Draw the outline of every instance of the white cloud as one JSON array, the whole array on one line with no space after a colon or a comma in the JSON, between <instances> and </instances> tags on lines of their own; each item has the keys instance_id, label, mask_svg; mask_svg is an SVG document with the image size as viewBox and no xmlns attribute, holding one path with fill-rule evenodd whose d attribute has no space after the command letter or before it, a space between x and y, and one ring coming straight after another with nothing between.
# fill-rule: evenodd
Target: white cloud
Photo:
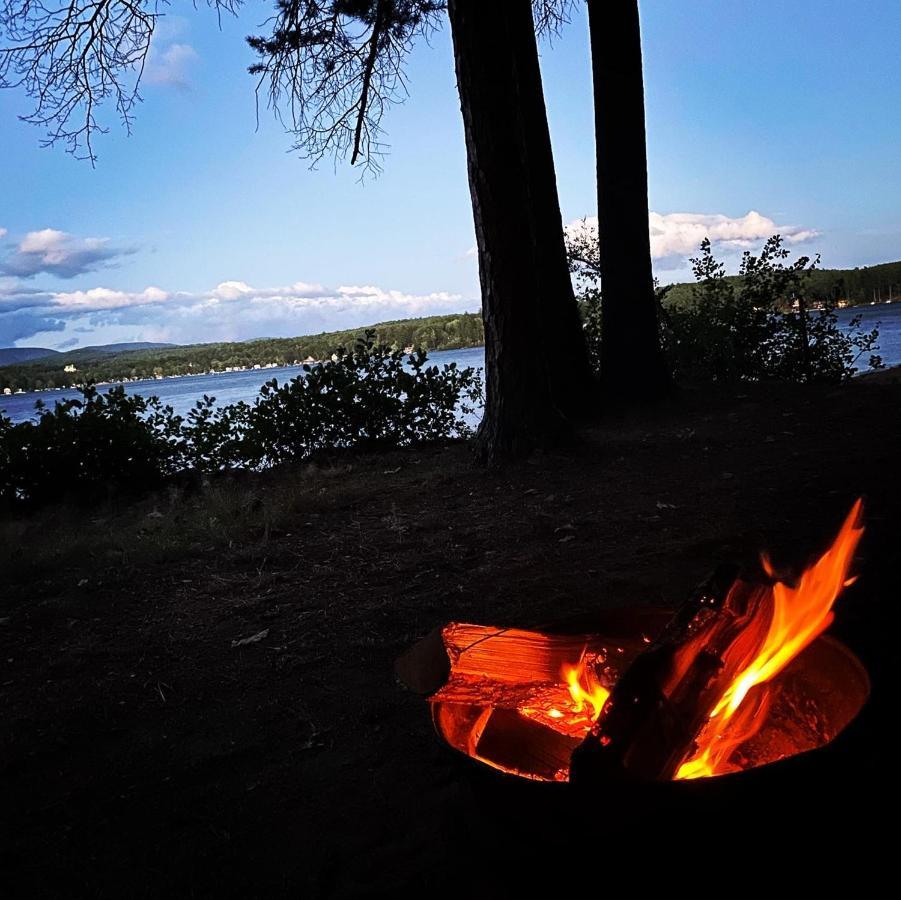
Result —
<instances>
[{"instance_id":1,"label":"white cloud","mask_svg":"<svg viewBox=\"0 0 901 900\"><path fill-rule=\"evenodd\" d=\"M62 278L70 278L106 267L119 257L135 252L130 248L121 248L113 246L109 239L96 237L78 238L68 233L50 228L26 233L12 253L4 260L0 260L0 274L24 278L29 278L42 272Z\"/></svg>"},{"instance_id":2,"label":"white cloud","mask_svg":"<svg viewBox=\"0 0 901 900\"><path fill-rule=\"evenodd\" d=\"M665 215L649 212L652 257L658 259L670 257L684 257L696 253L703 238L708 236L712 243L722 247L739 250L749 249L759 245L769 237L778 233L790 244L805 242L817 236L817 231L792 225L778 224L772 219L752 210L742 217L734 218L719 214L675 213Z\"/></svg>"},{"instance_id":3,"label":"white cloud","mask_svg":"<svg viewBox=\"0 0 901 900\"><path fill-rule=\"evenodd\" d=\"M138 293L111 290L100 287L85 291L57 292L51 294L52 306L67 310L93 311L118 309L130 306L140 306L167 302L173 295L156 287L151 286Z\"/></svg>"},{"instance_id":4,"label":"white cloud","mask_svg":"<svg viewBox=\"0 0 901 900\"><path fill-rule=\"evenodd\" d=\"M303 282L296 282L285 288L268 288L260 289L254 288L242 281L225 281L216 286L208 295L213 299L229 301L244 298L256 299L285 297L294 298L307 298L329 296L329 291L320 284L311 284Z\"/></svg>"},{"instance_id":5,"label":"white cloud","mask_svg":"<svg viewBox=\"0 0 901 900\"><path fill-rule=\"evenodd\" d=\"M155 40L151 45L146 64L144 76L149 83L173 87L183 90L190 88L189 71L194 62L200 58L190 43L173 43L159 49Z\"/></svg>"},{"instance_id":6,"label":"white cloud","mask_svg":"<svg viewBox=\"0 0 901 900\"><path fill-rule=\"evenodd\" d=\"M238 340L268 336L292 336L345 328L353 328L385 320L479 310L479 298L444 292L416 294L369 285L344 285L334 288L299 281L283 287L257 288L240 280L224 281L209 290L197 293L169 291L153 286L134 292L99 287L74 291L35 291L8 282L0 287L0 346L14 339L36 340L45 321L56 334L52 336L54 345L78 336L80 345L119 340L166 340L179 343ZM33 323L31 335L23 333Z\"/></svg>"},{"instance_id":7,"label":"white cloud","mask_svg":"<svg viewBox=\"0 0 901 900\"><path fill-rule=\"evenodd\" d=\"M657 261L660 269L676 268L684 264L686 259L696 254L703 239L707 236L715 246L727 251L745 250L759 246L769 237L780 233L788 245L809 241L820 233L816 230L778 223L756 211L752 210L742 217L729 217L721 214L679 213L661 214L649 211L649 226L652 258ZM597 216L570 222L566 230L572 232L584 227L597 230Z\"/></svg>"},{"instance_id":8,"label":"white cloud","mask_svg":"<svg viewBox=\"0 0 901 900\"><path fill-rule=\"evenodd\" d=\"M0 240L1 240L5 237L8 232L7 229L0 227Z\"/></svg>"},{"instance_id":9,"label":"white cloud","mask_svg":"<svg viewBox=\"0 0 901 900\"><path fill-rule=\"evenodd\" d=\"M51 255L60 253L60 247L69 240L69 235L57 230L48 228L42 230L28 233L19 245L19 252Z\"/></svg>"}]
</instances>

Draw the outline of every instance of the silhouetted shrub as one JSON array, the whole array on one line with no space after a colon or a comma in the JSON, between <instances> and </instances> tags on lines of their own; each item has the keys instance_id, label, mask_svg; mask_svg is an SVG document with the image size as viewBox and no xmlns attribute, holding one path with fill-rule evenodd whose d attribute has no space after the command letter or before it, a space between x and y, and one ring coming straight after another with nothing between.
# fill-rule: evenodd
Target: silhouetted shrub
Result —
<instances>
[{"instance_id":1,"label":"silhouetted shrub","mask_svg":"<svg viewBox=\"0 0 901 900\"><path fill-rule=\"evenodd\" d=\"M759 256L744 252L737 280L726 278L723 265L714 259L708 238L702 242L700 256L691 260L696 282L691 305L666 309L662 317L664 345L676 376L725 381L776 379L805 382L836 383L851 377L857 370L857 363L865 356L870 367L882 367L877 354L878 327L866 332L860 328L860 316L853 317L846 328L840 328L833 304L826 303L812 310L805 295L807 279L819 261L802 256L788 265L784 262L790 254L777 234L766 242Z\"/></svg>"},{"instance_id":2,"label":"silhouetted shrub","mask_svg":"<svg viewBox=\"0 0 901 900\"><path fill-rule=\"evenodd\" d=\"M102 395L93 385L81 388L82 398L60 401L51 410L38 401L39 420L15 425L4 419L0 425L0 497L8 503L23 501L36 504L63 497L80 500L105 496L111 491L143 490L157 485L176 468L179 455L178 419L154 397L149 398L130 396L119 386Z\"/></svg>"},{"instance_id":3,"label":"silhouetted shrub","mask_svg":"<svg viewBox=\"0 0 901 900\"><path fill-rule=\"evenodd\" d=\"M851 377L862 359L873 369L883 364L877 353L878 328L863 331L860 316L854 316L845 327L840 326L833 303L819 300L813 309L807 297L810 278L820 260L802 256L787 265L789 254L778 234L767 240L759 256L744 252L738 277L726 277L723 265L714 258L709 239L702 241L699 257L691 260L696 282L689 302L676 305L666 302L669 287L657 288L661 341L674 376L699 380L732 381L774 379L805 382L836 383ZM570 269L573 274L591 362L599 374L602 348L602 293L598 228L585 222L568 232L566 240Z\"/></svg>"},{"instance_id":4,"label":"silhouetted shrub","mask_svg":"<svg viewBox=\"0 0 901 900\"><path fill-rule=\"evenodd\" d=\"M401 351L374 346L370 335L350 350L339 349L328 363L304 367L307 377L293 379L280 387L276 379L265 384L252 406L237 409L245 435L242 451L243 465L254 468L274 465L335 447L370 449L402 446L469 434L469 428L460 414L469 414L481 397L481 383L473 369L459 370L454 362L441 368L427 365L427 354L420 350L407 355Z\"/></svg>"},{"instance_id":5,"label":"silhouetted shrub","mask_svg":"<svg viewBox=\"0 0 901 900\"><path fill-rule=\"evenodd\" d=\"M77 499L106 495L109 491L152 488L178 467L180 454L179 419L156 399L129 395L119 386L101 394L93 385L81 388L82 398L64 400L48 408L38 401L38 420L14 425L0 416L0 498L7 502L25 501L39 503L65 496Z\"/></svg>"},{"instance_id":6,"label":"silhouetted shrub","mask_svg":"<svg viewBox=\"0 0 901 900\"><path fill-rule=\"evenodd\" d=\"M205 395L184 419L157 399L126 394L121 386L101 394L94 385L81 388L82 398L57 402L52 410L38 403L38 421L15 424L0 415L0 500L7 504L37 504L64 497L98 498L112 491L140 491L157 487L169 476L184 470L215 472L235 468L261 469L339 448L377 449L466 436L471 432L465 420L482 398L481 378L475 368L458 369L455 363L429 367L425 351L408 354L374 343L370 332L350 350L337 350L329 361L305 367L305 375L281 385L275 380L266 383L253 403L241 402L217 409L214 398Z\"/></svg>"}]
</instances>

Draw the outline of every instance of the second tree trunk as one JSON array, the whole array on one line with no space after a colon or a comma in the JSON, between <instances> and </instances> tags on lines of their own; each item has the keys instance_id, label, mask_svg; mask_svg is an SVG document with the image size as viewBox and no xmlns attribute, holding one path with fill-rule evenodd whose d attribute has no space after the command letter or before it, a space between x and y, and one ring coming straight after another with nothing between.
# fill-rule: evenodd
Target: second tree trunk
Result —
<instances>
[{"instance_id":1,"label":"second tree trunk","mask_svg":"<svg viewBox=\"0 0 901 900\"><path fill-rule=\"evenodd\" d=\"M649 235L647 159L640 26L637 0L588 0L588 10L594 87L602 305L601 381L607 397L620 401L655 399L664 393L669 382L660 349L656 299L653 282Z\"/></svg>"},{"instance_id":2,"label":"second tree trunk","mask_svg":"<svg viewBox=\"0 0 901 900\"><path fill-rule=\"evenodd\" d=\"M543 98L531 6L528 0L487 3L482 0L451 0L448 4L466 141L468 167L478 251L486 345L486 407L477 442L488 462L554 443L567 433L572 418L587 410L593 389L585 343L568 273L550 141Z\"/></svg>"}]
</instances>

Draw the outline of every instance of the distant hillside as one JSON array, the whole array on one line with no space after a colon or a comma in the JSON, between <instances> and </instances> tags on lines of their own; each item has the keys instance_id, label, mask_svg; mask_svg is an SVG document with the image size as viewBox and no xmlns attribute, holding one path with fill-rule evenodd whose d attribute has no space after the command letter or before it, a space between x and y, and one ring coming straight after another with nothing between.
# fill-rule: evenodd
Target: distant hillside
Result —
<instances>
[{"instance_id":1,"label":"distant hillside","mask_svg":"<svg viewBox=\"0 0 901 900\"><path fill-rule=\"evenodd\" d=\"M889 300L901 299L901 260L872 266L849 269L820 269L813 272L807 282L809 297L815 300L830 300L850 305L861 305ZM667 302L676 305L684 305L691 302L694 283L681 283L673 286L667 296ZM738 276L729 276L730 280L738 281Z\"/></svg>"},{"instance_id":2,"label":"distant hillside","mask_svg":"<svg viewBox=\"0 0 901 900\"><path fill-rule=\"evenodd\" d=\"M0 348L0 366L10 365L29 361L55 355L59 352L45 348L25 347L19 348L13 347L11 348Z\"/></svg>"},{"instance_id":3,"label":"distant hillside","mask_svg":"<svg viewBox=\"0 0 901 900\"><path fill-rule=\"evenodd\" d=\"M82 360L92 360L103 356L135 351L172 348L178 345L167 343L140 342L126 342L80 348L63 352L46 348L21 347L0 348L0 367L30 362L43 359L47 365L51 364L47 357L54 357L53 364L65 365Z\"/></svg>"},{"instance_id":4,"label":"distant hillside","mask_svg":"<svg viewBox=\"0 0 901 900\"><path fill-rule=\"evenodd\" d=\"M82 348L67 352L71 355L85 353L107 353L112 354L142 350L171 348L179 345L171 343L147 342L125 342L94 346Z\"/></svg>"},{"instance_id":5,"label":"distant hillside","mask_svg":"<svg viewBox=\"0 0 901 900\"><path fill-rule=\"evenodd\" d=\"M364 328L291 338L271 338L232 343L181 345L151 345L151 349L132 349L111 353L109 347L85 348L57 355L49 360L39 360L0 367L0 389L31 390L70 386L74 383L138 380L164 376L202 374L274 364L280 366L311 359L318 360L326 358L338 347L348 347L368 329ZM381 323L373 326L378 341L398 348L421 347L430 350L456 349L484 343L481 315L465 313ZM75 366L75 372L64 370L70 366Z\"/></svg>"},{"instance_id":6,"label":"distant hillside","mask_svg":"<svg viewBox=\"0 0 901 900\"><path fill-rule=\"evenodd\" d=\"M155 351L164 350L178 346L170 343L136 342L128 342L79 348L59 353L55 356L53 362L61 365L77 364L97 360L103 360L125 354L134 352Z\"/></svg>"}]
</instances>

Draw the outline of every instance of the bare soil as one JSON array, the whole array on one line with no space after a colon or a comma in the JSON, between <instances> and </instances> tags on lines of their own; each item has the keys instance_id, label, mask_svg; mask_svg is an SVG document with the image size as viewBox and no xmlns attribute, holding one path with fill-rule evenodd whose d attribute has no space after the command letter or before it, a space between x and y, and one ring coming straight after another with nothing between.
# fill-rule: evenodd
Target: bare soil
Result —
<instances>
[{"instance_id":1,"label":"bare soil","mask_svg":"<svg viewBox=\"0 0 901 900\"><path fill-rule=\"evenodd\" d=\"M771 549L778 565L799 566L828 544L857 495L865 498L867 528L857 565L861 578L841 599L835 630L863 658L871 673L877 710L892 678L885 611L900 598L897 568L901 483L901 383L885 376L834 389L757 385L736 389L687 390L665 408L604 422L583 434L577 446L496 471L479 468L464 444L355 458L333 466L240 479L233 490L272 497L290 489L296 502L263 533L245 534L228 521L177 553L124 559L109 551L123 528L133 538L177 519L177 505L137 504L109 521L84 512L87 546L54 558L53 545L71 544L77 520L46 514L4 551L8 571L0 577L0 894L31 896L444 896L455 881L470 882L469 896L502 896L504 890L474 876L487 857L477 800L467 774L433 735L426 702L397 685L392 662L420 636L450 619L529 626L607 606L638 604L676 606L719 560L753 563L760 549ZM880 770L884 749L871 730L856 751L862 768ZM822 839L834 839L837 823L823 821ZM232 527L238 537L214 538Z\"/></svg>"}]
</instances>

